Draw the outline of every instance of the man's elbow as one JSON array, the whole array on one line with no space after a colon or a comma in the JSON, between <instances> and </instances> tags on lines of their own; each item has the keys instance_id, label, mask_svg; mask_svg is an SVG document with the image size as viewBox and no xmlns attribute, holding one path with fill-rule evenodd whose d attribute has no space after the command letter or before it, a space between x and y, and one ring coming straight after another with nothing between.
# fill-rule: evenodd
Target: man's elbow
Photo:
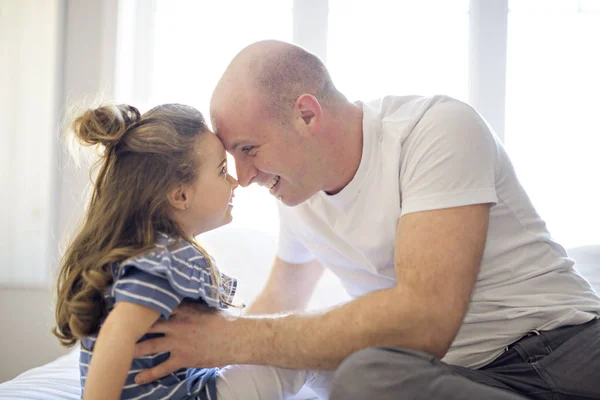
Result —
<instances>
[{"instance_id":1,"label":"man's elbow","mask_svg":"<svg viewBox=\"0 0 600 400\"><path fill-rule=\"evenodd\" d=\"M433 329L426 332L417 333L399 334L396 332L393 337L388 337L388 340L382 340L379 345L401 348L419 351L432 355L439 359L443 358L449 350L451 343L451 341L447 339L445 335L441 335Z\"/></svg>"},{"instance_id":2,"label":"man's elbow","mask_svg":"<svg viewBox=\"0 0 600 400\"><path fill-rule=\"evenodd\" d=\"M422 351L432 355L441 360L447 353L450 348L450 343L446 340L439 338L432 338L424 347Z\"/></svg>"},{"instance_id":3,"label":"man's elbow","mask_svg":"<svg viewBox=\"0 0 600 400\"><path fill-rule=\"evenodd\" d=\"M443 319L439 319L435 322L431 321L424 326L420 336L421 340L421 347L419 350L426 352L440 359L444 357L448 352L460 326L447 321L444 323L439 323Z\"/></svg>"},{"instance_id":4,"label":"man's elbow","mask_svg":"<svg viewBox=\"0 0 600 400\"><path fill-rule=\"evenodd\" d=\"M425 320L420 321L403 334L396 336L399 340L395 345L397 347L402 347L424 352L434 356L440 360L447 354L458 331L458 327L455 328L454 324L449 323L443 324L440 319L433 320L431 316Z\"/></svg>"}]
</instances>

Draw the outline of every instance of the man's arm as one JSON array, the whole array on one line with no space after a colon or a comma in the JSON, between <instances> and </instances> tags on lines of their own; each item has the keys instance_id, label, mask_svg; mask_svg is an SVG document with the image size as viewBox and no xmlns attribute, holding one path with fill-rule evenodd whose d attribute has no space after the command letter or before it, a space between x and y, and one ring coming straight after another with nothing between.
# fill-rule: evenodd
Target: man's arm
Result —
<instances>
[{"instance_id":1,"label":"man's arm","mask_svg":"<svg viewBox=\"0 0 600 400\"><path fill-rule=\"evenodd\" d=\"M489 218L489 205L483 204L407 214L400 218L397 231L395 253L396 287L372 293L319 316L294 315L278 319L239 320L232 323L249 332L236 357L241 362L274 364L292 368L333 369L347 356L362 348L379 345L408 348L427 352L440 358L444 356L457 333L466 311L478 272L485 244ZM255 352L260 345L269 347L270 351Z\"/></svg>"},{"instance_id":2,"label":"man's arm","mask_svg":"<svg viewBox=\"0 0 600 400\"><path fill-rule=\"evenodd\" d=\"M397 285L390 289L375 292L319 315L292 315L280 317L248 317L232 319L219 314L201 313L189 307L182 310L181 326L158 324L150 331L166 333L166 337L142 343L137 348L137 355L170 350L174 364L191 367L246 363L253 364L268 364L300 369L333 369L350 354L362 348L379 345L408 348L427 352L441 358L447 351L461 324L466 311L479 269L485 243L489 219L489 203L407 214L400 218L396 234L395 263ZM151 380L168 372L163 366L140 373L140 378ZM203 345L198 347L198 336L207 330L214 335L203 335Z\"/></svg>"},{"instance_id":3,"label":"man's arm","mask_svg":"<svg viewBox=\"0 0 600 400\"><path fill-rule=\"evenodd\" d=\"M324 270L320 263L316 260L301 264L293 264L276 257L267 282L262 291L252 304L245 312L246 315L273 314L278 313L305 310L313 293L317 283L323 274Z\"/></svg>"}]
</instances>

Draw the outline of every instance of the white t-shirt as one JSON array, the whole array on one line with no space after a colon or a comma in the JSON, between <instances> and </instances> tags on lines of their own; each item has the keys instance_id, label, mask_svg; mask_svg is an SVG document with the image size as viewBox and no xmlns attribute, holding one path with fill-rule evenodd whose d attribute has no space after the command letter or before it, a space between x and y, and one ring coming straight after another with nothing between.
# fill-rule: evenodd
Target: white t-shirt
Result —
<instances>
[{"instance_id":1,"label":"white t-shirt","mask_svg":"<svg viewBox=\"0 0 600 400\"><path fill-rule=\"evenodd\" d=\"M474 368L482 367L500 355L503 348L533 329L551 329L566 325L583 323L600 316L600 299L585 279L576 272L564 249L553 240L520 184L503 146L484 121L470 106L448 97L411 97L388 97L363 105L363 147L360 165L352 181L339 193L331 196L321 191L297 207L279 206L281 224L278 256L287 262L300 263L316 258L339 278L350 296L356 298L377 290L393 287L396 282L394 266L394 247L397 222L402 215L414 212L492 202L487 239L480 270L463 324L443 361L451 364Z\"/></svg>"}]
</instances>

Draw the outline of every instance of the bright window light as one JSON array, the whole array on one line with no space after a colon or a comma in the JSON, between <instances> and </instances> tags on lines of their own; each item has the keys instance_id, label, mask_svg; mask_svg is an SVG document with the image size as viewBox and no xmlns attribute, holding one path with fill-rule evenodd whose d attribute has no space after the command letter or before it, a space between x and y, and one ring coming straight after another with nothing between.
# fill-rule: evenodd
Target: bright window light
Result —
<instances>
[{"instance_id":1,"label":"bright window light","mask_svg":"<svg viewBox=\"0 0 600 400\"><path fill-rule=\"evenodd\" d=\"M388 1L330 0L329 34L327 62L336 86L352 100L369 100L387 95L432 94L446 94L466 101L468 86L468 35L469 31L468 2L464 0Z\"/></svg>"},{"instance_id":2,"label":"bright window light","mask_svg":"<svg viewBox=\"0 0 600 400\"><path fill-rule=\"evenodd\" d=\"M600 213L598 209L600 202L600 158L598 154L600 147L600 123L598 119L600 104L598 97L600 89L600 55L597 44L600 33L600 13L581 7L587 2L569 1L540 2L519 0L510 3L508 34L506 120L505 142L521 181L541 216L547 223L551 233L563 246L570 247L599 243Z\"/></svg>"}]
</instances>

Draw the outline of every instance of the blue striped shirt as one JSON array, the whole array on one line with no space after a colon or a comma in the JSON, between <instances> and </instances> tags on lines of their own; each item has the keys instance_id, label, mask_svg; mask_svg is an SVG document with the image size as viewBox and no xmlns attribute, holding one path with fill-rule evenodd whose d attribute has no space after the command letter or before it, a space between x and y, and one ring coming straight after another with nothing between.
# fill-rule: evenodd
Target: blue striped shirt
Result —
<instances>
[{"instance_id":1,"label":"blue striped shirt","mask_svg":"<svg viewBox=\"0 0 600 400\"><path fill-rule=\"evenodd\" d=\"M220 285L215 282L210 267L202 253L185 240L179 240L160 234L157 240L155 249L112 266L113 282L106 292L105 297L109 311L120 301L130 302L153 308L161 313L161 318L168 319L175 308L183 301L201 303L221 309L228 307L220 300L219 292L224 300L231 303L236 292L237 280L220 273ZM168 359L168 353L159 353L144 357L135 358L132 363L120 399L171 399L180 400L187 399L216 400L216 378L217 368L195 369L181 369L155 382L142 385L135 384L134 377L141 371L155 366ZM80 366L82 394L97 334L81 340ZM159 336L162 334L146 334L140 341Z\"/></svg>"}]
</instances>

